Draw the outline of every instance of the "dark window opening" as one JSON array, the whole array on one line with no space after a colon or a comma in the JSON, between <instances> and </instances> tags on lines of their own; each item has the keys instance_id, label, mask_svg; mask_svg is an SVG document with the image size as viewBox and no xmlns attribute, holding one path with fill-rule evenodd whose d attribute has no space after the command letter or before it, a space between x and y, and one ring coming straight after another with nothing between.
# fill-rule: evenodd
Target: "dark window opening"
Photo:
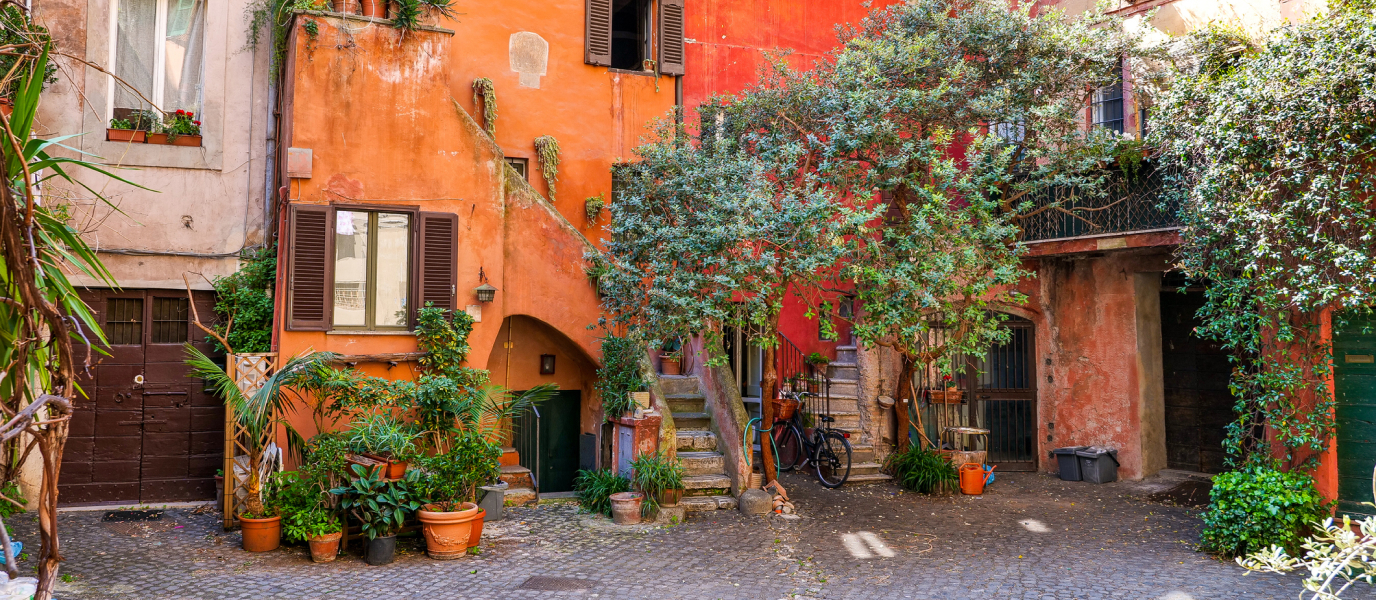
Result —
<instances>
[{"instance_id":1,"label":"dark window opening","mask_svg":"<svg viewBox=\"0 0 1376 600\"><path fill-rule=\"evenodd\" d=\"M1092 104L1093 125L1103 127L1120 134L1124 132L1124 112L1122 66L1120 62L1115 71L1115 82L1094 92Z\"/></svg>"},{"instance_id":2,"label":"dark window opening","mask_svg":"<svg viewBox=\"0 0 1376 600\"><path fill-rule=\"evenodd\" d=\"M105 327L108 340L110 345L136 345L142 343L143 307L143 299L123 299L108 299L107 306Z\"/></svg>"},{"instance_id":3,"label":"dark window opening","mask_svg":"<svg viewBox=\"0 0 1376 600\"><path fill-rule=\"evenodd\" d=\"M611 68L631 70L645 70L644 61L651 58L650 48L652 17L649 0L616 0L613 5L612 26Z\"/></svg>"},{"instance_id":4,"label":"dark window opening","mask_svg":"<svg viewBox=\"0 0 1376 600\"><path fill-rule=\"evenodd\" d=\"M189 312L189 304L186 298L154 298L152 308L152 343L163 344L177 344L184 343L188 340Z\"/></svg>"},{"instance_id":5,"label":"dark window opening","mask_svg":"<svg viewBox=\"0 0 1376 600\"><path fill-rule=\"evenodd\" d=\"M524 158L506 157L505 160L508 165L519 174L520 177L528 180L528 159Z\"/></svg>"},{"instance_id":6,"label":"dark window opening","mask_svg":"<svg viewBox=\"0 0 1376 600\"><path fill-rule=\"evenodd\" d=\"M1138 112L1139 134L1139 139L1144 139L1148 133L1149 114L1147 107L1141 107Z\"/></svg>"}]
</instances>

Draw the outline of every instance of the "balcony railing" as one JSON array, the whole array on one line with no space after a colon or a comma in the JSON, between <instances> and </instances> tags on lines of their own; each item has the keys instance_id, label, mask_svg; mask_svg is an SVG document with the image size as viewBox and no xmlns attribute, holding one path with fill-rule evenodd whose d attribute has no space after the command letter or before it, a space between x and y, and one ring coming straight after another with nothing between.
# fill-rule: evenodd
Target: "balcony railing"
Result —
<instances>
[{"instance_id":1,"label":"balcony railing","mask_svg":"<svg viewBox=\"0 0 1376 600\"><path fill-rule=\"evenodd\" d=\"M1028 242L1166 229L1180 226L1178 201L1171 195L1162 194L1165 182L1161 172L1150 163L1144 161L1134 174L1129 175L1117 170L1112 174L1107 195L1100 197L1087 196L1075 188L1054 188L1038 194L1021 222L1022 230L1021 242ZM1059 207L1040 210L1054 204Z\"/></svg>"}]
</instances>

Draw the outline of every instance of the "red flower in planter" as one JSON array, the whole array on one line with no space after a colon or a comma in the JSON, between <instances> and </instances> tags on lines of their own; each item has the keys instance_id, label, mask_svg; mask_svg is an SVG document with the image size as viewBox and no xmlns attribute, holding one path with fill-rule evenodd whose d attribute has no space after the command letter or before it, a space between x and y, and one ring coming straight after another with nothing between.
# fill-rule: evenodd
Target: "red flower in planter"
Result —
<instances>
[{"instance_id":1,"label":"red flower in planter","mask_svg":"<svg viewBox=\"0 0 1376 600\"><path fill-rule=\"evenodd\" d=\"M195 121L192 121L194 125L200 126L201 124L201 122L197 120L193 120Z\"/></svg>"},{"instance_id":2,"label":"red flower in planter","mask_svg":"<svg viewBox=\"0 0 1376 600\"><path fill-rule=\"evenodd\" d=\"M184 110L180 109L178 109L175 114L179 115L183 115L186 114Z\"/></svg>"}]
</instances>

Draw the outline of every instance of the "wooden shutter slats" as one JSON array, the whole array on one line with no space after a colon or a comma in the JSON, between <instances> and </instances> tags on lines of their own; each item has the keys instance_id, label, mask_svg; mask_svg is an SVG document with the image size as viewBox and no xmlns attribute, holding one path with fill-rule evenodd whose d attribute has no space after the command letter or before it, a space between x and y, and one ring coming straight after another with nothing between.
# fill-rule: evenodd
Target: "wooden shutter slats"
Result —
<instances>
[{"instance_id":1,"label":"wooden shutter slats","mask_svg":"<svg viewBox=\"0 0 1376 600\"><path fill-rule=\"evenodd\" d=\"M290 249L288 269L289 282L287 286L288 328L295 330L329 330L332 305L330 294L332 266L331 253L333 238L330 218L331 212L329 206L303 205L292 205L291 210Z\"/></svg>"},{"instance_id":2,"label":"wooden shutter slats","mask_svg":"<svg viewBox=\"0 0 1376 600\"><path fill-rule=\"evenodd\" d=\"M659 33L658 64L660 73L666 75L683 75L685 71L684 42L684 0L659 0Z\"/></svg>"},{"instance_id":3,"label":"wooden shutter slats","mask_svg":"<svg viewBox=\"0 0 1376 600\"><path fill-rule=\"evenodd\" d=\"M425 307L429 302L438 308L455 310L455 294L457 262L457 216L451 213L424 213L420 214L420 256L418 262L420 266L418 307Z\"/></svg>"},{"instance_id":4,"label":"wooden shutter slats","mask_svg":"<svg viewBox=\"0 0 1376 600\"><path fill-rule=\"evenodd\" d=\"M611 66L612 42L612 0L585 0L586 16L585 62L592 65L605 66Z\"/></svg>"}]
</instances>

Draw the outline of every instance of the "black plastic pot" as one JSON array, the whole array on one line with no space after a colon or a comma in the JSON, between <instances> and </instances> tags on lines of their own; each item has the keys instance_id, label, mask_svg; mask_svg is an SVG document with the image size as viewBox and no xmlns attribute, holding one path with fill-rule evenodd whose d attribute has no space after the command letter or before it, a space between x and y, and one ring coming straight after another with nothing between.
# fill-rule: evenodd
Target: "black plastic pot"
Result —
<instances>
[{"instance_id":1,"label":"black plastic pot","mask_svg":"<svg viewBox=\"0 0 1376 600\"><path fill-rule=\"evenodd\" d=\"M393 562L395 554L396 544L396 536L388 536L369 540L366 547L365 554L365 560L368 564L376 566L389 564Z\"/></svg>"}]
</instances>

